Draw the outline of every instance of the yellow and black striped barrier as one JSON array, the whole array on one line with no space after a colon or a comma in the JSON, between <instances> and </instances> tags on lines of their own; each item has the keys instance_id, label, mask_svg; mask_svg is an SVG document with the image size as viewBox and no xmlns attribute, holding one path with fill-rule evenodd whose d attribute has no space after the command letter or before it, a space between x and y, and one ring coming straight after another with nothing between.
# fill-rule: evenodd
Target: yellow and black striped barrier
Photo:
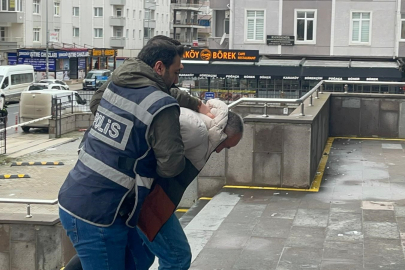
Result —
<instances>
[{"instance_id":1,"label":"yellow and black striped barrier","mask_svg":"<svg viewBox=\"0 0 405 270\"><path fill-rule=\"evenodd\" d=\"M0 174L0 179L8 179L23 178L32 178L27 174L19 174L15 175L7 174L2 174L1 176Z\"/></svg>"},{"instance_id":2,"label":"yellow and black striped barrier","mask_svg":"<svg viewBox=\"0 0 405 270\"><path fill-rule=\"evenodd\" d=\"M10 165L13 166L30 166L41 165L39 166L44 165L64 165L64 163L62 162L14 162Z\"/></svg>"}]
</instances>

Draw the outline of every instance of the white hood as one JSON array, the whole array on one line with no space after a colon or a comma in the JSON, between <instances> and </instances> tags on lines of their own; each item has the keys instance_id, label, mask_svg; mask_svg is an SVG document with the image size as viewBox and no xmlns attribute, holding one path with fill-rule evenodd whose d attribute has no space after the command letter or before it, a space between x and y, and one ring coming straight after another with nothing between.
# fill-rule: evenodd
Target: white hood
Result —
<instances>
[{"instance_id":1,"label":"white hood","mask_svg":"<svg viewBox=\"0 0 405 270\"><path fill-rule=\"evenodd\" d=\"M211 154L222 141L227 137L224 131L228 118L228 106L223 102L219 100L209 100L206 104L210 107L211 113L215 116L213 120L207 116L185 108L181 108L180 121L182 138L184 143L185 151L185 155L198 170L202 169Z\"/></svg>"}]
</instances>

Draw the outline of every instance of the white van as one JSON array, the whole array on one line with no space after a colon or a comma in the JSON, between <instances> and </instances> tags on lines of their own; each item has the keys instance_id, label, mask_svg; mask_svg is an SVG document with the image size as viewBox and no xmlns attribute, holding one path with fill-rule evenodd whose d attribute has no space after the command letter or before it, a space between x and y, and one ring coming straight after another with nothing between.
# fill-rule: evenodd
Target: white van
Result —
<instances>
[{"instance_id":1,"label":"white van","mask_svg":"<svg viewBox=\"0 0 405 270\"><path fill-rule=\"evenodd\" d=\"M4 66L0 66L0 94L4 94L6 97L6 102L15 101L19 101L21 92L25 90L30 84L34 82L34 69L32 65L8 65Z\"/></svg>"},{"instance_id":2,"label":"white van","mask_svg":"<svg viewBox=\"0 0 405 270\"><path fill-rule=\"evenodd\" d=\"M52 115L52 98L59 98L61 105L61 114L71 113L73 108L73 112L83 111L84 107L79 105L84 105L89 102L81 98L79 94L75 91L67 90L34 90L32 91L26 91L22 93L21 92L20 109L19 113L20 117L20 123L31 121L36 119ZM35 122L31 124L27 125L21 127L24 132L28 132L30 128L49 128L49 120L42 120L44 121Z\"/></svg>"}]
</instances>

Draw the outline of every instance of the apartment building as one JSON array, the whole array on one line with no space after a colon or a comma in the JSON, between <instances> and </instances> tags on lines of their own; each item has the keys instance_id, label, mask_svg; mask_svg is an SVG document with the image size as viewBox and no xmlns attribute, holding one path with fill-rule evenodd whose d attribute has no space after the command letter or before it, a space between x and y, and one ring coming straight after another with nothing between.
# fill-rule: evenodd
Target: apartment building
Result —
<instances>
[{"instance_id":1,"label":"apartment building","mask_svg":"<svg viewBox=\"0 0 405 270\"><path fill-rule=\"evenodd\" d=\"M405 1L398 0L368 1L352 1L336 0L314 1L267 0L259 1L235 0L217 0L210 3L212 10L212 33L213 37L210 41L210 48L248 49L259 50L261 55L297 55L340 56L386 57L388 58L405 56L405 29L401 29L405 26ZM292 42L287 42L283 45L275 45L267 40L273 36L290 36ZM219 42L225 33L225 41L219 46Z\"/></svg>"},{"instance_id":2,"label":"apartment building","mask_svg":"<svg viewBox=\"0 0 405 270\"><path fill-rule=\"evenodd\" d=\"M402 89L378 85L372 87L368 84L351 85L351 81L404 81L405 39L405 0L324 0L320 1L310 0L216 0L210 2L212 13L211 27L212 35L209 39L209 50L199 50L195 48L186 55L188 59L183 62L185 68L179 82L184 86L194 88L197 92L212 91L219 95L225 91L230 97L236 99L242 96L275 97L286 96L291 93L293 97L298 97L309 90L322 80L338 80L343 82L327 90L342 91L347 83L348 91L403 93Z\"/></svg>"},{"instance_id":3,"label":"apartment building","mask_svg":"<svg viewBox=\"0 0 405 270\"><path fill-rule=\"evenodd\" d=\"M153 35L170 35L169 19L170 15L170 0L94 0L90 1L82 0L0 0L0 49L11 50L21 47L44 47L46 43L46 20L48 16L48 27L50 32L58 33L58 40L53 42L54 46L59 47L75 45L79 47L86 47L132 49L139 50Z\"/></svg>"},{"instance_id":4,"label":"apartment building","mask_svg":"<svg viewBox=\"0 0 405 270\"><path fill-rule=\"evenodd\" d=\"M208 47L208 39L211 34L211 10L209 6L210 1L204 0L171 0L172 18L171 36L185 45L200 47Z\"/></svg>"}]
</instances>

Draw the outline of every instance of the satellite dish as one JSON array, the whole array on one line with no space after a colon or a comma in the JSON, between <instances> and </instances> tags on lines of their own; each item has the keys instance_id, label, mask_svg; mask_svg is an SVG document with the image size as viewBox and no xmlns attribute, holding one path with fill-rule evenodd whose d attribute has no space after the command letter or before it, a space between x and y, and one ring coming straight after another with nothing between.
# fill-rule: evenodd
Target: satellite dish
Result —
<instances>
[{"instance_id":1,"label":"satellite dish","mask_svg":"<svg viewBox=\"0 0 405 270\"><path fill-rule=\"evenodd\" d=\"M220 44L221 46L225 40L226 34L227 33L224 33L221 39Z\"/></svg>"}]
</instances>

